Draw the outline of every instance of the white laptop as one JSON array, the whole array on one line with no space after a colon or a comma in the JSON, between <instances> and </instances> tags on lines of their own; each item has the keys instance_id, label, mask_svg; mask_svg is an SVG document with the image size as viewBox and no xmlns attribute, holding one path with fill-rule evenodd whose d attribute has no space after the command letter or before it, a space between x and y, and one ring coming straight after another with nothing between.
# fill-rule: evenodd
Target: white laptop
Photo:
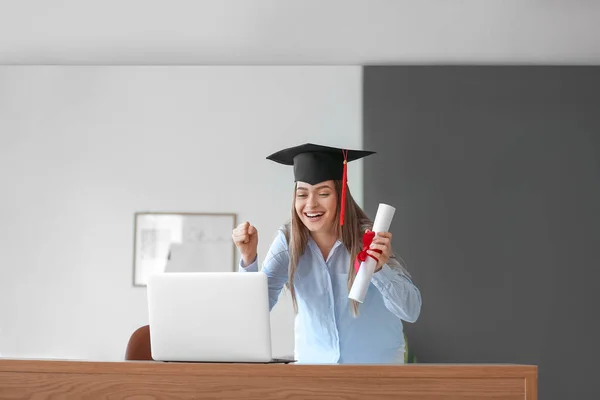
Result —
<instances>
[{"instance_id":1,"label":"white laptop","mask_svg":"<svg viewBox=\"0 0 600 400\"><path fill-rule=\"evenodd\" d=\"M263 272L175 272L154 274L149 277L147 287L151 349L152 358L157 361L192 362L238 362L249 363L292 362L292 359L272 359L270 320L267 279Z\"/></svg>"}]
</instances>

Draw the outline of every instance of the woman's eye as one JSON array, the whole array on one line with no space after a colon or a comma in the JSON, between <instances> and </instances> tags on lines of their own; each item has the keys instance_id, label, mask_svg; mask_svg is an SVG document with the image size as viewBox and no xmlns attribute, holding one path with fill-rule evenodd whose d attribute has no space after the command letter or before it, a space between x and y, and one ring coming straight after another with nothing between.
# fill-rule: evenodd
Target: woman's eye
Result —
<instances>
[{"instance_id":1,"label":"woman's eye","mask_svg":"<svg viewBox=\"0 0 600 400\"><path fill-rule=\"evenodd\" d=\"M304 198L308 196L305 194L297 194L298 199L299 198Z\"/></svg>"},{"instance_id":2,"label":"woman's eye","mask_svg":"<svg viewBox=\"0 0 600 400\"><path fill-rule=\"evenodd\" d=\"M321 192L320 197L327 197L331 194L327 193L322 193Z\"/></svg>"}]
</instances>

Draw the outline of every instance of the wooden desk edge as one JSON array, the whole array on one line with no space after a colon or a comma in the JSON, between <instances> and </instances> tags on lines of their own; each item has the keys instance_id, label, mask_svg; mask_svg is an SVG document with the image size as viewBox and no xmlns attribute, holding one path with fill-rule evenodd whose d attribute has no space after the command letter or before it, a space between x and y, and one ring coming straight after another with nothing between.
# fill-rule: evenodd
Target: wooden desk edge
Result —
<instances>
[{"instance_id":1,"label":"wooden desk edge","mask_svg":"<svg viewBox=\"0 0 600 400\"><path fill-rule=\"evenodd\" d=\"M431 377L450 376L456 378L496 377L501 378L514 377L527 378L527 387L536 386L538 367L534 365L510 364L426 364L380 365L357 364L353 365L319 364L255 364L233 363L191 363L140 361L97 361L63 360L7 359L0 359L0 372L32 372L112 374L116 373L139 374L173 374L202 375L206 376L227 374L231 375L258 376L270 375L285 376L309 376L326 374L332 376L342 375L347 377L353 375L360 376L371 375L381 377Z\"/></svg>"}]
</instances>

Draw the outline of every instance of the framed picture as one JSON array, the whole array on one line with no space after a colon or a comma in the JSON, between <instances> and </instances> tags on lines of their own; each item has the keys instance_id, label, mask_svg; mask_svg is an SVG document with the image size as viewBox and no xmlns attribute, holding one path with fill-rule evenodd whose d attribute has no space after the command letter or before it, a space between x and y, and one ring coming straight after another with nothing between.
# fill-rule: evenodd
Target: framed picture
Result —
<instances>
[{"instance_id":1,"label":"framed picture","mask_svg":"<svg viewBox=\"0 0 600 400\"><path fill-rule=\"evenodd\" d=\"M228 272L235 271L235 246L231 237L232 231L236 225L236 214L230 213L187 213L165 212L137 212L134 216L134 251L133 286L146 286L149 275L156 273L175 272Z\"/></svg>"}]
</instances>

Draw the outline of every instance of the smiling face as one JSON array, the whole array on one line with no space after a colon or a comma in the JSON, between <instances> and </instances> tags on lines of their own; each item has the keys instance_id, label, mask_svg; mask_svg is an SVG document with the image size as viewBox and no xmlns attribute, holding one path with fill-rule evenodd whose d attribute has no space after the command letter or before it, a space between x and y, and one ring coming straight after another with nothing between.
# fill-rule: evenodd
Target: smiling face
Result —
<instances>
[{"instance_id":1,"label":"smiling face","mask_svg":"<svg viewBox=\"0 0 600 400\"><path fill-rule=\"evenodd\" d=\"M295 208L297 215L310 232L317 233L328 233L332 232L336 218L338 198L333 181L332 180L313 185L303 182L297 182L295 198Z\"/></svg>"}]
</instances>

